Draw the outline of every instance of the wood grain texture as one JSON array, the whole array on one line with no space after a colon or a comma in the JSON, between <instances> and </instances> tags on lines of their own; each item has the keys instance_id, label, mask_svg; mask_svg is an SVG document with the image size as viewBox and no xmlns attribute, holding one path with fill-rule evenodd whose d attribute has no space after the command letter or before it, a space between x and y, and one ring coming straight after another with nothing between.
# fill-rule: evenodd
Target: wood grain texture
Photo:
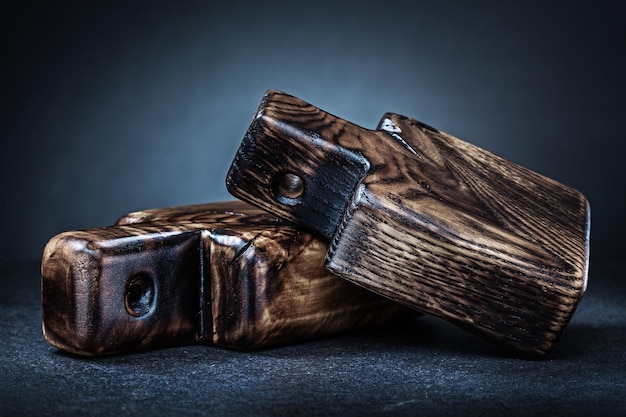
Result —
<instances>
[{"instance_id":1,"label":"wood grain texture","mask_svg":"<svg viewBox=\"0 0 626 417\"><path fill-rule=\"evenodd\" d=\"M113 226L61 233L51 239L45 247L42 262L42 295L44 336L55 347L78 354L93 356L151 348L202 343L238 349L257 348L324 336L354 328L409 316L405 308L330 274L322 265L328 246L320 240L290 224L244 203L235 201L149 210L126 214ZM139 278L152 285L152 299L147 301L135 295L135 310L128 307L134 281Z\"/></svg>"},{"instance_id":2,"label":"wood grain texture","mask_svg":"<svg viewBox=\"0 0 626 417\"><path fill-rule=\"evenodd\" d=\"M329 269L338 275L394 300L449 321L518 352L537 357L543 356L553 349L575 310L586 288L589 250L590 207L581 193L413 119L390 113L383 117L376 130L367 130L325 112L299 99L277 91L270 91L264 98L236 156L227 178L227 185L232 194L322 235L331 241L326 263ZM281 198L274 185L278 176L285 172L299 176L304 184L304 193L294 201Z\"/></svg>"},{"instance_id":3,"label":"wood grain texture","mask_svg":"<svg viewBox=\"0 0 626 417\"><path fill-rule=\"evenodd\" d=\"M50 240L45 247L42 259L42 319L44 336L48 342L57 348L77 354L90 356L132 351L148 348L192 344L197 337L198 327L197 319L200 284L200 237L197 231L174 225L145 225L138 226L107 227L61 233ZM146 277L154 282L153 301L146 304L150 312L140 317L132 316L125 306L130 283L134 277Z\"/></svg>"}]
</instances>

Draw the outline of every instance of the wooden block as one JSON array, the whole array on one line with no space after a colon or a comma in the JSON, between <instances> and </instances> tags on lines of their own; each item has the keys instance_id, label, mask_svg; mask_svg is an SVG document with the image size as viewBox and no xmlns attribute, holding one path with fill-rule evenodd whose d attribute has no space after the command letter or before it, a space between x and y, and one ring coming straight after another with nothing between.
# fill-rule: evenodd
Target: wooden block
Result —
<instances>
[{"instance_id":1,"label":"wooden block","mask_svg":"<svg viewBox=\"0 0 626 417\"><path fill-rule=\"evenodd\" d=\"M61 233L51 239L45 247L42 262L43 334L52 345L75 354L94 356L149 348L198 344L206 344L238 349L257 348L325 336L361 326L409 317L410 310L330 274L322 264L328 246L321 240L286 222L241 202L228 202L148 210L125 215L113 226Z\"/></svg>"},{"instance_id":2,"label":"wooden block","mask_svg":"<svg viewBox=\"0 0 626 417\"><path fill-rule=\"evenodd\" d=\"M523 354L540 357L552 351L586 290L589 250L590 211L585 197L579 192L415 120L395 114L384 114L376 130L368 130L325 112L297 98L277 91L269 91L264 97L226 178L227 187L233 195L319 234L331 242L325 265L335 274L403 304L448 321Z\"/></svg>"}]
</instances>

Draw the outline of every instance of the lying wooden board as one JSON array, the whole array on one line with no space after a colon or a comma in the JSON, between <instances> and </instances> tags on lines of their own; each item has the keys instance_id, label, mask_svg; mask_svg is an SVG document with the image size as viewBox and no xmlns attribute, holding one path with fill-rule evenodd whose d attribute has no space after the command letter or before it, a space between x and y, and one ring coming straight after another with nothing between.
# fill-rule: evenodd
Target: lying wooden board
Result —
<instances>
[{"instance_id":1,"label":"lying wooden board","mask_svg":"<svg viewBox=\"0 0 626 417\"><path fill-rule=\"evenodd\" d=\"M228 202L148 210L125 215L113 226L61 233L51 239L45 247L42 262L43 331L46 339L58 348L81 355L101 355L149 348L202 343L238 349L256 348L325 336L356 327L407 317L410 312L403 307L332 275L322 265L328 246L321 240L286 222L241 202Z\"/></svg>"},{"instance_id":2,"label":"lying wooden board","mask_svg":"<svg viewBox=\"0 0 626 417\"><path fill-rule=\"evenodd\" d=\"M336 117L292 96L276 91L269 91L264 98L236 155L226 180L228 189L235 196L317 233L331 242L325 265L333 273L401 303L449 321L519 352L541 357L552 350L579 303L587 285L590 218L588 203L581 193L413 119L391 113L384 115L376 130L368 130Z\"/></svg>"}]
</instances>

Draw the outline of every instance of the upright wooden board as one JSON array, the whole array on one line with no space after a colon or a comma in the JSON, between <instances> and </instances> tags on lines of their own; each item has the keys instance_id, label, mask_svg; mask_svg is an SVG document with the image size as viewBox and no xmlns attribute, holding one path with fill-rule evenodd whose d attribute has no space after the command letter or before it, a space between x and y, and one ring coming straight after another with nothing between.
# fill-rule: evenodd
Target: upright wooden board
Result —
<instances>
[{"instance_id":1,"label":"upright wooden board","mask_svg":"<svg viewBox=\"0 0 626 417\"><path fill-rule=\"evenodd\" d=\"M231 194L319 234L331 242L325 265L335 274L389 298L458 325L519 352L533 356L543 356L553 349L586 290L589 249L590 211L585 197L579 192L415 120L391 113L384 116L376 130L367 130L325 112L297 98L277 91L267 92L229 170L226 182Z\"/></svg>"}]
</instances>

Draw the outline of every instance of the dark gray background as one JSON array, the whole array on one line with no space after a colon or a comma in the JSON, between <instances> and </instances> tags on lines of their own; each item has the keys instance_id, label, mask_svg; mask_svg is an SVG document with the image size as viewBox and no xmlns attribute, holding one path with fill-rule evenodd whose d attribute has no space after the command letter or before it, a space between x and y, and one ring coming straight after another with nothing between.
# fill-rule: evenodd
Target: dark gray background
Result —
<instances>
[{"instance_id":1,"label":"dark gray background","mask_svg":"<svg viewBox=\"0 0 626 417\"><path fill-rule=\"evenodd\" d=\"M226 2L173 2L166 6L126 2L113 6L20 2L2 6L2 149L0 160L3 199L0 260L38 259L47 240L58 232L111 224L124 212L146 208L230 199L223 179L238 145L266 88L281 89L362 126L373 128L386 110L411 116L585 192L593 209L592 259L619 259L625 227L623 147L625 15L619 2L435 2Z\"/></svg>"}]
</instances>

